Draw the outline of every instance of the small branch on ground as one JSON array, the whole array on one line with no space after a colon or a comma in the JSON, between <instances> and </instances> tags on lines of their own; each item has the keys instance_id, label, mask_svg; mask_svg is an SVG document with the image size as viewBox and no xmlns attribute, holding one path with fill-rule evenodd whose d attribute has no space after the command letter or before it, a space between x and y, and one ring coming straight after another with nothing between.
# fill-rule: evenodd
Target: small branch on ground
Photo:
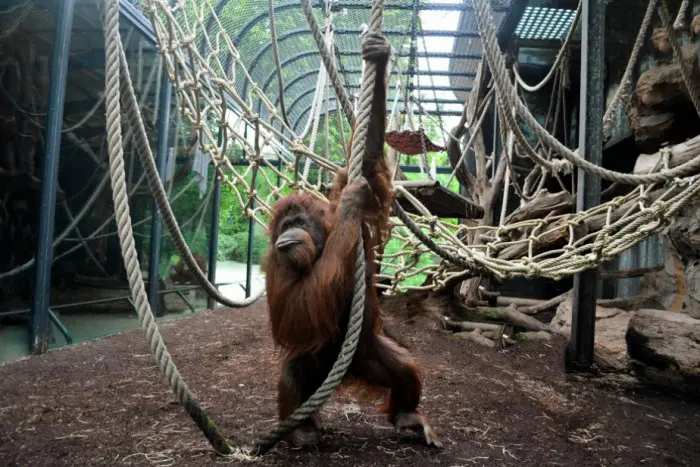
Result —
<instances>
[{"instance_id":1,"label":"small branch on ground","mask_svg":"<svg viewBox=\"0 0 700 467\"><path fill-rule=\"evenodd\" d=\"M480 329L476 329L470 332L461 332L455 334L455 338L459 339L463 339L469 341L491 348L496 348L496 342L482 335Z\"/></svg>"}]
</instances>

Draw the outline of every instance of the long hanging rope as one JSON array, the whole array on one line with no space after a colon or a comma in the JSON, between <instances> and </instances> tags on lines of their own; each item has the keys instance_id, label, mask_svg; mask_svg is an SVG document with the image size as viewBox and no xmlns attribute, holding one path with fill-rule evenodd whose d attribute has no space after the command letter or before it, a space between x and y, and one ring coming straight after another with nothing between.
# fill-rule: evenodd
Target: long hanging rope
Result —
<instances>
[{"instance_id":1,"label":"long hanging rope","mask_svg":"<svg viewBox=\"0 0 700 467\"><path fill-rule=\"evenodd\" d=\"M188 246L169 203L167 195L159 174L140 112L131 80L127 59L124 51L119 40L119 54L118 58L120 62L121 90L124 100L125 112L134 136L138 154L147 177L147 181L172 240L173 244L183 260L193 274L196 281L205 291L208 295L223 305L236 308L248 306L258 300L264 293L263 289L245 299L239 301L231 299L223 295L208 279L195 260Z\"/></svg>"},{"instance_id":2,"label":"long hanging rope","mask_svg":"<svg viewBox=\"0 0 700 467\"><path fill-rule=\"evenodd\" d=\"M340 102L347 119L350 122L351 126L355 126L355 117L352 104L345 88L343 87L340 76L337 71L329 54L322 50L321 57L337 96ZM301 5L304 13L310 26L310 29L319 49L324 42L318 23L314 14L313 8L310 0L301 0Z\"/></svg>"},{"instance_id":3,"label":"long hanging rope","mask_svg":"<svg viewBox=\"0 0 700 467\"><path fill-rule=\"evenodd\" d=\"M288 120L285 103L284 82L282 72L277 39L276 17L275 14L275 4L274 0L269 0L269 16L272 45L272 50L275 63L277 76L280 108L283 121L287 127L292 128Z\"/></svg>"},{"instance_id":4,"label":"long hanging rope","mask_svg":"<svg viewBox=\"0 0 700 467\"><path fill-rule=\"evenodd\" d=\"M140 154L147 172L154 161L149 147L142 144L147 139L138 108L134 107L135 95L119 33L119 0L108 0L105 22L106 58L106 99L109 155L114 204L117 215L118 232L130 286L141 325L146 330L148 342L155 359L178 399L218 453L232 454L232 447L218 429L216 425L200 407L187 387L170 355L160 334L147 298L134 243L126 187L121 130L121 117L120 96L124 98L127 116L133 128L137 129L136 136ZM359 339L363 317L366 287L364 274L365 263L363 242L361 236L358 242L354 286L350 320L343 345L337 360L320 388L289 417L280 423L276 429L256 442L250 454L261 455L268 451L285 435L298 427L324 404L342 381L352 361ZM360 113L350 161L349 181L355 181L360 178L376 76L376 65L372 63L366 69L362 87ZM383 0L374 0L372 8L371 31L379 32L381 28L383 8ZM149 184L156 198L163 189L162 184L152 184L149 176Z\"/></svg>"},{"instance_id":5,"label":"long hanging rope","mask_svg":"<svg viewBox=\"0 0 700 467\"><path fill-rule=\"evenodd\" d=\"M648 5L639 30L627 65L617 90L604 115L603 120L603 127L604 141L610 137L615 116L621 104L625 101L629 94L629 90L632 83L632 75L637 63L640 52L644 44L644 41L656 7L658 0L649 0Z\"/></svg>"},{"instance_id":6,"label":"long hanging rope","mask_svg":"<svg viewBox=\"0 0 700 467\"><path fill-rule=\"evenodd\" d=\"M105 19L106 70L106 117L112 196L115 208L119 239L132 295L141 326L146 330L147 338L152 353L161 370L179 401L216 450L223 453L230 453L231 449L226 439L202 409L193 397L166 348L149 304L138 259L132 230L125 175L121 128L120 83L120 70L124 65L119 58L120 53L123 54L119 30L119 0L108 0Z\"/></svg>"},{"instance_id":7,"label":"long hanging rope","mask_svg":"<svg viewBox=\"0 0 700 467\"><path fill-rule=\"evenodd\" d=\"M344 341L337 360L320 388L289 417L283 421L271 434L255 443L254 453L263 453L270 449L280 437L294 429L326 403L335 390L342 381L352 361L359 340L363 319L366 292L364 243L361 235L357 244L353 294L349 322ZM356 121L355 130L349 163L348 178L349 182L358 181L362 176L362 166L370 118L376 78L376 62L367 62L364 70L358 107L359 111ZM380 32L383 18L383 0L373 0L369 31L375 33ZM313 34L321 39L318 43L323 60L331 69L327 69L329 76L337 76L337 72L320 35L320 31L311 25ZM334 86L337 84L331 79ZM306 2L302 1L302 7Z\"/></svg>"},{"instance_id":8,"label":"long hanging rope","mask_svg":"<svg viewBox=\"0 0 700 467\"><path fill-rule=\"evenodd\" d=\"M482 269L470 256L466 258L439 246L433 239L426 235L416 223L412 220L395 197L392 204L392 211L420 241L434 253L453 264L476 273ZM311 4L309 0L301 0L301 4L308 22L311 33L315 40L329 76L339 76L329 52L325 45L318 23L315 18ZM376 64L363 62L363 86L357 103L361 113L363 105L370 105L364 112L368 115L371 110L371 100L374 94L363 95L369 74L366 68L370 66L373 78L376 73ZM356 148L359 143L364 147L367 136L367 129L357 125L352 148ZM330 79L337 96L348 96L339 80ZM369 27L369 31L375 31L376 21L381 22L381 17L377 20L374 13L376 4L380 0L373 0L372 9L372 21ZM349 163L349 180L353 180L353 176L362 171L360 167L354 166ZM356 121L354 115L347 118L352 122Z\"/></svg>"},{"instance_id":9,"label":"long hanging rope","mask_svg":"<svg viewBox=\"0 0 700 467\"><path fill-rule=\"evenodd\" d=\"M484 47L484 54L492 72L495 85L497 89L497 95L503 116L509 127L513 132L519 146L524 149L528 157L550 170L559 170L561 166L540 156L529 144L525 136L513 116L511 109L514 105L519 116L548 147L552 149L565 160L588 173L610 181L633 185L641 185L655 183L660 183L697 173L700 169L700 157L696 157L685 163L663 171L641 175L636 175L605 169L586 160L576 153L565 146L548 132L536 119L515 93L513 85L508 79L504 58L501 54L497 41L491 6L488 0L474 0L475 11Z\"/></svg>"},{"instance_id":10,"label":"long hanging rope","mask_svg":"<svg viewBox=\"0 0 700 467\"><path fill-rule=\"evenodd\" d=\"M563 59L569 51L569 46L579 22L582 8L582 2L579 1L575 14L566 37L547 75L536 85L529 85L522 79L517 70L517 67L513 67L515 77L520 87L528 92L535 92L543 88L551 79L559 68Z\"/></svg>"}]
</instances>

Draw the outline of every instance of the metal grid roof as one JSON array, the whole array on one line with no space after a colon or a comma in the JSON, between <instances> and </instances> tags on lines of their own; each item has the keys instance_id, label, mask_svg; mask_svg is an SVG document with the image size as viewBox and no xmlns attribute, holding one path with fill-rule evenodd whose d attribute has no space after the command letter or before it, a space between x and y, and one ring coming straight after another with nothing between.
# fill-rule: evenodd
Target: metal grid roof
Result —
<instances>
[{"instance_id":1,"label":"metal grid roof","mask_svg":"<svg viewBox=\"0 0 700 467\"><path fill-rule=\"evenodd\" d=\"M481 60L482 50L482 45L479 35L479 29L474 11L470 8L460 11L457 32L469 34L469 36L456 37L452 51L457 56L449 62L450 84L456 89L455 94L458 100L466 101L469 95L478 66ZM509 39L522 13L524 6L529 0L502 0L498 2L492 1L493 16L496 30L500 32L499 42L503 42L501 46ZM470 54L470 58L463 55Z\"/></svg>"},{"instance_id":2,"label":"metal grid roof","mask_svg":"<svg viewBox=\"0 0 700 467\"><path fill-rule=\"evenodd\" d=\"M575 16L576 10L555 8L537 7L526 7L515 32L518 37L522 39L545 40L554 40L563 38L567 33Z\"/></svg>"},{"instance_id":3,"label":"metal grid roof","mask_svg":"<svg viewBox=\"0 0 700 467\"><path fill-rule=\"evenodd\" d=\"M411 55L411 43L414 9L418 10L421 20L418 27L415 60L414 83L419 90L423 107L430 112L437 112L439 107L446 114L457 114L464 99L455 92L468 90L482 52L471 0L386 0L383 29L399 58L403 74L408 72ZM285 101L290 123L298 128L305 123L311 106L320 65L320 57L298 0L277 0L275 8L278 41L285 88ZM272 102L279 102L276 71L272 50L267 0L210 0L221 24L237 48L252 78ZM358 93L362 67L360 34L369 20L371 0L315 0L314 4L319 24L323 25L326 6L333 12L333 27L339 70L348 90ZM494 7L498 27L506 15L511 0L503 0ZM244 96L250 87L239 74L235 85ZM454 71L451 63L457 60L470 64ZM469 28L459 23L456 18L466 18ZM215 20L212 15L206 22L213 26ZM452 79L456 76L466 79L457 83ZM225 63L231 63L231 57L224 57ZM392 78L391 87L395 88L396 80ZM393 95L393 89L389 94L389 100Z\"/></svg>"}]
</instances>

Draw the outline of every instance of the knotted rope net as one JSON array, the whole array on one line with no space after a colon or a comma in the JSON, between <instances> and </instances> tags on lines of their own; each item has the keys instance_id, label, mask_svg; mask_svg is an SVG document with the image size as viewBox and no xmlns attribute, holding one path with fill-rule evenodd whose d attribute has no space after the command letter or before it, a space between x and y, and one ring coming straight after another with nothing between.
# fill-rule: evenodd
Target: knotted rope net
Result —
<instances>
[{"instance_id":1,"label":"knotted rope net","mask_svg":"<svg viewBox=\"0 0 700 467\"><path fill-rule=\"evenodd\" d=\"M414 213L396 211L391 220L388 241L396 245L392 252L379 256L381 286L390 293L411 289L440 288L453 279L479 273L502 279L510 277L544 277L558 279L599 265L641 241L662 231L681 207L697 194L699 187L692 179L700 167L700 157L673 168L660 167L648 174L638 175L607 170L586 161L551 135L534 117L518 96L506 70L505 62L497 44L492 8L488 0L474 0L474 9L484 47L485 60L493 75L503 131L514 138L514 154L530 158L543 173L567 173L575 168L618 183L637 185L631 192L586 211L504 223L498 226L478 225L437 218L406 189L399 185L395 187L396 194L412 206ZM277 198L298 189L324 198L323 183L299 172L299 162L310 158L323 173L331 175L341 166L342 155L321 155L305 144L302 139L285 121L274 102L269 99L250 75L225 23L226 9L220 10L211 2L180 0L176 11L165 0L143 0L143 8L150 18L173 84L182 104L181 113L199 132L200 149L211 157L220 179L234 193L246 216L265 227L271 206ZM331 54L322 54L322 61L334 89L344 89ZM261 134L261 151L257 152L241 129L244 124L259 126ZM233 166L228 152L233 145L243 148L250 164L243 168ZM521 130L522 123L528 126L542 142L534 149ZM336 97L347 119L351 120L348 95L336 92ZM431 276L430 283L407 285L407 279L419 275ZM252 172L266 189L250 184ZM321 40L321 31L312 27L311 34ZM517 176L510 176L510 183L517 185ZM648 27L647 17L641 29Z\"/></svg>"},{"instance_id":2,"label":"knotted rope net","mask_svg":"<svg viewBox=\"0 0 700 467\"><path fill-rule=\"evenodd\" d=\"M498 226L455 224L437 218L404 187L396 184L395 192L413 206L417 214L409 214L395 201L388 240L400 243L402 251L379 256L392 292L400 290L402 281L410 275L424 274L432 276L431 288L441 287L451 279L478 272L500 278L519 276L560 278L597 266L644 239L661 231L675 214L700 191L693 178L700 165L698 157L676 167L657 168L649 174L635 175L607 170L587 162L548 133L518 97L497 44L489 0L473 0L484 47L485 61L492 73L504 141L509 139L508 150L531 158L540 171L556 173L576 168L615 182L636 185L632 192L584 212L502 223ZM253 80L220 17L221 11L211 2L180 0L175 9L165 0L143 0L143 6L150 17L162 58L181 104L180 113L197 131L200 149L210 156L219 177L232 191L248 217L265 226L273 200L295 189L324 198L320 172L335 173L339 164L309 148ZM168 220L171 214L155 169L130 78L119 31L119 0L106 0L105 33L107 56L106 100L111 177L119 237L137 310L156 360L178 399L218 452L230 454L233 448L192 396L165 347L148 304L134 246L125 181L121 129L121 100L149 177L149 183L172 235L177 237L178 223ZM250 454L261 455L323 405L342 380L355 352L361 326L365 292L363 241L358 243L354 290L348 331L338 359L318 391L270 434L256 442ZM309 0L301 3L330 81L347 120L355 124L355 134L349 160L349 181L359 179L377 65L366 63L355 116L327 45L313 16ZM380 32L383 18L383 0L373 0L368 31ZM676 54L680 56L666 0L661 0L660 15ZM228 151L233 144L241 147L248 158L249 165L242 170L233 166ZM311 159L319 168L316 183L298 169L301 159ZM523 122L533 130L545 151L531 146L520 127ZM241 131L242 123L256 129L253 142ZM255 185L259 179L270 188L268 196L261 196ZM683 76L696 104L698 94L683 69ZM267 154L272 154L284 163L277 166ZM265 119L254 109L265 108ZM671 158L667 149L664 166ZM511 181L519 191L514 174ZM424 255L431 261L420 263Z\"/></svg>"}]
</instances>

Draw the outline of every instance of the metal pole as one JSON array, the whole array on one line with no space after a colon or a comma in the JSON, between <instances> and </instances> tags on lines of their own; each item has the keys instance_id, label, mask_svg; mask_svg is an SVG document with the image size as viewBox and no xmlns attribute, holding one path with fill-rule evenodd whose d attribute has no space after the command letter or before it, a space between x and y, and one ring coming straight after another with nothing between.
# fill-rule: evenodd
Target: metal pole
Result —
<instances>
[{"instance_id":1,"label":"metal pole","mask_svg":"<svg viewBox=\"0 0 700 467\"><path fill-rule=\"evenodd\" d=\"M215 177L214 186L211 224L210 229L208 277L209 281L215 285L216 275L218 244L219 218L221 191L221 182L215 170L214 177ZM207 308L212 309L216 306L216 302L213 298L208 296L207 301ZM222 133L220 129L219 134L219 146L221 143Z\"/></svg>"},{"instance_id":2,"label":"metal pole","mask_svg":"<svg viewBox=\"0 0 700 467\"><path fill-rule=\"evenodd\" d=\"M56 194L61 144L62 125L73 21L74 0L66 0L57 3L54 42L51 61L50 82L42 175L41 200L36 254L35 283L30 324L30 349L33 354L47 353L51 337L51 324L49 311L51 288L51 268L53 260L53 243L56 202Z\"/></svg>"},{"instance_id":3,"label":"metal pole","mask_svg":"<svg viewBox=\"0 0 700 467\"><path fill-rule=\"evenodd\" d=\"M604 110L603 84L604 70L605 10L607 0L583 0L581 23L582 30L579 129L579 147L585 159L597 165L602 165L603 132L602 127L602 117ZM598 293L597 269L590 269L574 276L572 323L571 341L567 350L567 368L573 370L585 370L592 364L594 352L595 316ZM577 210L582 211L599 205L601 194L601 179L579 170L577 188Z\"/></svg>"},{"instance_id":4,"label":"metal pole","mask_svg":"<svg viewBox=\"0 0 700 467\"><path fill-rule=\"evenodd\" d=\"M152 204L152 217L150 247L148 293L149 303L156 316L162 316L165 310L161 310L159 306L159 265L161 256L162 234L163 227L162 218L155 199ZM162 74L159 101L159 107L157 151L157 161L160 178L164 181L167 164L167 156L169 143L170 115L172 88L165 65L163 64L164 69Z\"/></svg>"}]
</instances>

